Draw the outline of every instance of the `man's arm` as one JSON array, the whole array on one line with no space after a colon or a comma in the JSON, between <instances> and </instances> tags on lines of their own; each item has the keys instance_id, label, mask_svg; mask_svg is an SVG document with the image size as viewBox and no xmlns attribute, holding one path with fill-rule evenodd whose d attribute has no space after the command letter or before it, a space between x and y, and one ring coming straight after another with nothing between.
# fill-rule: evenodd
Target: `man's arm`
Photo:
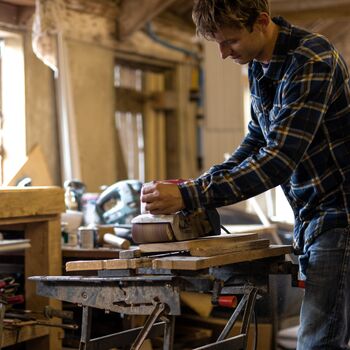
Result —
<instances>
[{"instance_id":1,"label":"man's arm","mask_svg":"<svg viewBox=\"0 0 350 350\"><path fill-rule=\"evenodd\" d=\"M322 61L310 61L294 73L284 88L281 108L271 124L266 145L260 148L259 152L250 156L231 169L221 169L205 174L197 179L179 185L184 204L189 211L200 207L209 208L232 204L250 198L287 181L300 162L318 130L327 109L332 90L332 68Z\"/></svg>"},{"instance_id":2,"label":"man's arm","mask_svg":"<svg viewBox=\"0 0 350 350\"><path fill-rule=\"evenodd\" d=\"M153 214L170 214L185 208L185 207L181 193L177 184L173 184L160 181L154 181L153 183L149 184L142 189L141 201L146 203L145 209ZM252 109L252 119L248 127L249 131L242 143L235 152L231 155L229 159L222 163L211 167L202 177L217 173L224 170L229 170L240 164L244 160L253 154L257 153L259 150L265 143L260 127ZM189 184L192 180L188 180Z\"/></svg>"}]
</instances>

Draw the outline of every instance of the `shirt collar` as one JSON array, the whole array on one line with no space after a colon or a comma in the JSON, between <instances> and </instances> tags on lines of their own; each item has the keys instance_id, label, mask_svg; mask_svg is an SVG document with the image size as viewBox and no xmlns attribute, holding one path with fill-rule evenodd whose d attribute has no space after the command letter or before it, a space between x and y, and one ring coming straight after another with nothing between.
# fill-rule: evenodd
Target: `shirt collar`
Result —
<instances>
[{"instance_id":1,"label":"shirt collar","mask_svg":"<svg viewBox=\"0 0 350 350\"><path fill-rule=\"evenodd\" d=\"M252 69L256 77L261 77L263 73L264 76L272 80L279 80L281 75L282 68L289 50L290 43L290 39L292 35L292 26L285 20L281 17L274 17L272 20L280 27L279 32L274 49L272 58L270 62L267 70L264 75L260 62L254 60L252 63Z\"/></svg>"}]
</instances>

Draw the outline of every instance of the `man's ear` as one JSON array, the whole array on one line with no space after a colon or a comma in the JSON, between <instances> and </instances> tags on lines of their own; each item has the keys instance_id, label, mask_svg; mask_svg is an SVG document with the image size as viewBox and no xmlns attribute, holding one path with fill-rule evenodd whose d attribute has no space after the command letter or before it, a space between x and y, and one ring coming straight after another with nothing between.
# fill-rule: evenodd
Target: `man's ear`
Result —
<instances>
[{"instance_id":1,"label":"man's ear","mask_svg":"<svg viewBox=\"0 0 350 350\"><path fill-rule=\"evenodd\" d=\"M271 20L270 16L269 14L265 12L261 12L258 16L254 24L257 27L255 28L263 32L266 30Z\"/></svg>"}]
</instances>

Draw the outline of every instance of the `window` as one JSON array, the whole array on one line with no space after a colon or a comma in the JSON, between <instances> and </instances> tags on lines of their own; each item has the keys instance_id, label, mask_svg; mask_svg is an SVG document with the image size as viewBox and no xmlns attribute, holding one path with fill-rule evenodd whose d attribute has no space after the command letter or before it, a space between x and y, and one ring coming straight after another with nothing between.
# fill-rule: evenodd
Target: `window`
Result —
<instances>
[{"instance_id":1,"label":"window","mask_svg":"<svg viewBox=\"0 0 350 350\"><path fill-rule=\"evenodd\" d=\"M138 179L143 182L145 181L145 165L143 124L142 87L142 82L143 72L139 69L135 69L117 64L115 67L114 84L117 89L117 109L115 115L115 119L116 127L121 145L122 154L126 168L128 178L134 179Z\"/></svg>"},{"instance_id":2,"label":"window","mask_svg":"<svg viewBox=\"0 0 350 350\"><path fill-rule=\"evenodd\" d=\"M129 65L124 63L118 63L115 67L116 107L115 116L119 142L123 160L121 163L125 166L127 178L137 179L143 182L153 179L162 179L167 178L168 170L168 145L171 141L171 136L167 129L175 116L164 104L165 102L164 93L166 89L167 75L166 74L167 70L142 64ZM172 125L172 133L174 135L175 125Z\"/></svg>"},{"instance_id":3,"label":"window","mask_svg":"<svg viewBox=\"0 0 350 350\"><path fill-rule=\"evenodd\" d=\"M24 68L23 39L21 35L0 31L1 50L0 69L0 143L0 154L1 158L0 167L1 185L7 184L17 172L25 161L26 157L25 115Z\"/></svg>"}]
</instances>

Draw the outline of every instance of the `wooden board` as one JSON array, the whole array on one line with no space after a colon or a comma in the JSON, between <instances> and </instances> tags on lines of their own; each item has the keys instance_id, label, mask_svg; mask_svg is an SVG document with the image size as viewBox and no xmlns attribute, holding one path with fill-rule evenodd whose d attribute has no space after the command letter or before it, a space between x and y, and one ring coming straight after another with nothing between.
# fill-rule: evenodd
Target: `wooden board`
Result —
<instances>
[{"instance_id":1,"label":"wooden board","mask_svg":"<svg viewBox=\"0 0 350 350\"><path fill-rule=\"evenodd\" d=\"M250 261L260 259L282 255L292 253L292 246L278 246L270 246L269 248L259 249L249 251L224 254L210 257L197 257L177 256L158 258L153 260L152 267L156 269L164 269L187 270L199 270L215 266L219 266L242 262Z\"/></svg>"},{"instance_id":2,"label":"wooden board","mask_svg":"<svg viewBox=\"0 0 350 350\"><path fill-rule=\"evenodd\" d=\"M267 226L263 225L224 225L224 226L231 234L246 233L271 234L277 232L277 225L271 225Z\"/></svg>"},{"instance_id":3,"label":"wooden board","mask_svg":"<svg viewBox=\"0 0 350 350\"><path fill-rule=\"evenodd\" d=\"M143 268L166 269L189 270L197 270L214 266L218 266L254 260L288 254L292 252L292 246L270 246L269 248L250 250L224 254L208 257L198 257L178 255L168 255L160 256L144 257L133 259L120 259L98 260L91 260L67 262L66 267L66 271L73 271L119 269L132 269Z\"/></svg>"},{"instance_id":4,"label":"wooden board","mask_svg":"<svg viewBox=\"0 0 350 350\"><path fill-rule=\"evenodd\" d=\"M36 325L26 325L13 330L8 329L4 329L3 334L2 346L5 347L9 346L25 341L45 336L49 334L48 327Z\"/></svg>"},{"instance_id":5,"label":"wooden board","mask_svg":"<svg viewBox=\"0 0 350 350\"><path fill-rule=\"evenodd\" d=\"M3 187L0 191L0 219L4 218L7 219L16 217L22 217L44 215L57 214L65 211L64 196L64 192L62 188L58 187L36 187L31 187L20 188L16 187Z\"/></svg>"},{"instance_id":6,"label":"wooden board","mask_svg":"<svg viewBox=\"0 0 350 350\"><path fill-rule=\"evenodd\" d=\"M107 259L111 258L112 259L119 258L120 256L120 249L108 248L99 248L87 249L76 247L62 246L62 254L63 258L71 258L88 259L86 258L93 259Z\"/></svg>"},{"instance_id":7,"label":"wooden board","mask_svg":"<svg viewBox=\"0 0 350 350\"><path fill-rule=\"evenodd\" d=\"M244 242L258 239L258 234L254 233L248 233L246 234L238 234L214 236L207 237L199 239L184 241L171 242L163 243L158 243L142 244L139 246L141 253L165 252L178 251L190 251L196 249L205 248L220 249L224 247L229 249L230 245L236 246L238 242Z\"/></svg>"},{"instance_id":8,"label":"wooden board","mask_svg":"<svg viewBox=\"0 0 350 350\"><path fill-rule=\"evenodd\" d=\"M18 181L26 177L30 177L32 180L32 186L51 186L55 184L51 176L44 154L40 145L35 145L30 151L28 155L26 160L22 166L14 176L7 184L9 186L16 186Z\"/></svg>"},{"instance_id":9,"label":"wooden board","mask_svg":"<svg viewBox=\"0 0 350 350\"><path fill-rule=\"evenodd\" d=\"M125 269L130 269L145 268L152 267L152 260L149 258L138 258L136 259L115 259L97 260L75 261L66 263L66 271L79 271L98 270L102 270Z\"/></svg>"},{"instance_id":10,"label":"wooden board","mask_svg":"<svg viewBox=\"0 0 350 350\"><path fill-rule=\"evenodd\" d=\"M200 257L208 257L218 255L218 253L223 254L244 251L250 251L254 249L259 249L268 248L271 242L267 239L261 239L259 240L245 241L231 244L231 243L220 247L216 246L217 247L196 247L190 249L190 255Z\"/></svg>"}]
</instances>

